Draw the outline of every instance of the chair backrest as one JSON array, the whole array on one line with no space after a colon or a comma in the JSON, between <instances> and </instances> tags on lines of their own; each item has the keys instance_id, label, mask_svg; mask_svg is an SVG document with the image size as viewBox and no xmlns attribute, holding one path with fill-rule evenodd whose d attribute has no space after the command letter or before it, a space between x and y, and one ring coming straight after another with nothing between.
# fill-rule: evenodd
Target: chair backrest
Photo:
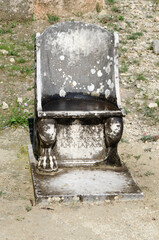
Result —
<instances>
[{"instance_id":1,"label":"chair backrest","mask_svg":"<svg viewBox=\"0 0 159 240\"><path fill-rule=\"evenodd\" d=\"M95 96L105 99L105 98L114 103L117 104L118 92L118 80L117 45L117 39L115 34L112 34L103 28L97 25L81 22L65 22L61 23L58 23L47 28L40 36L39 32L36 37L36 76L38 108L41 111L42 106L50 100L60 97L69 97L80 94Z\"/></svg>"}]
</instances>

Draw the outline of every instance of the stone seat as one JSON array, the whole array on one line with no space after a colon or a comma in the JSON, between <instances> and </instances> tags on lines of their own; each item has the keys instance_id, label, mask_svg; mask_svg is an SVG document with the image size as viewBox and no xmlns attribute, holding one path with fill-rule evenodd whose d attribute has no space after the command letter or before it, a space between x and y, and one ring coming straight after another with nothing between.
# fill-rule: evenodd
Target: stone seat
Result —
<instances>
[{"instance_id":1,"label":"stone seat","mask_svg":"<svg viewBox=\"0 0 159 240\"><path fill-rule=\"evenodd\" d=\"M118 65L118 33L112 34L105 29L98 25L81 22L65 22L58 23L47 28L42 34L38 33L36 36L36 67L35 90L35 111L34 134L34 153L36 157L38 169L42 171L57 171L58 167L69 166L87 166L99 163L121 166L120 158L117 152L117 145L121 138L123 129L123 120L122 122L123 112L120 100Z\"/></svg>"},{"instance_id":2,"label":"stone seat","mask_svg":"<svg viewBox=\"0 0 159 240\"><path fill-rule=\"evenodd\" d=\"M122 116L122 113L120 109L114 104L106 100L101 99L89 96L82 96L76 95L76 96L68 98L62 98L54 99L50 101L42 106L42 111L39 111L39 116L51 117L56 118L87 118L94 117L98 118L116 116Z\"/></svg>"}]
</instances>

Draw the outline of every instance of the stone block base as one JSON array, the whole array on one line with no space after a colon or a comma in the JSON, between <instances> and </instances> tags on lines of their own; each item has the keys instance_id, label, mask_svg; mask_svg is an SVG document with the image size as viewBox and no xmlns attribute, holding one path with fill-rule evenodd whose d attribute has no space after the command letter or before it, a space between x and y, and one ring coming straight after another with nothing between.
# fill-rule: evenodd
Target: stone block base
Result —
<instances>
[{"instance_id":1,"label":"stone block base","mask_svg":"<svg viewBox=\"0 0 159 240\"><path fill-rule=\"evenodd\" d=\"M41 172L36 169L36 165L31 144L28 148L32 176L35 196L36 203L51 201L60 201L58 202L67 201L103 201L111 199L131 200L143 198L143 194L133 179L127 168L125 166L119 167L100 166L72 168L65 167L61 168L56 172L49 174Z\"/></svg>"}]
</instances>

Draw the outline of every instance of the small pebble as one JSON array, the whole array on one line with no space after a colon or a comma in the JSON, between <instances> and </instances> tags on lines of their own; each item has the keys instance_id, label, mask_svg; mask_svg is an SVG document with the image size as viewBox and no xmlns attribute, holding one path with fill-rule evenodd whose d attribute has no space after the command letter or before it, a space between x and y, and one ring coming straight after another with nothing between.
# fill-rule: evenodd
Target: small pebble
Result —
<instances>
[{"instance_id":1,"label":"small pebble","mask_svg":"<svg viewBox=\"0 0 159 240\"><path fill-rule=\"evenodd\" d=\"M11 63L15 63L15 59L14 58L10 58L10 61Z\"/></svg>"},{"instance_id":2,"label":"small pebble","mask_svg":"<svg viewBox=\"0 0 159 240\"><path fill-rule=\"evenodd\" d=\"M0 52L5 55L9 54L7 53L9 52L3 49L0 49Z\"/></svg>"},{"instance_id":3,"label":"small pebble","mask_svg":"<svg viewBox=\"0 0 159 240\"><path fill-rule=\"evenodd\" d=\"M158 106L158 104L156 103L149 103L148 107L151 108L157 108Z\"/></svg>"},{"instance_id":4,"label":"small pebble","mask_svg":"<svg viewBox=\"0 0 159 240\"><path fill-rule=\"evenodd\" d=\"M8 109L8 104L7 103L3 101L2 108L3 110Z\"/></svg>"},{"instance_id":5,"label":"small pebble","mask_svg":"<svg viewBox=\"0 0 159 240\"><path fill-rule=\"evenodd\" d=\"M17 101L20 105L23 101L23 99L22 98L18 98Z\"/></svg>"},{"instance_id":6,"label":"small pebble","mask_svg":"<svg viewBox=\"0 0 159 240\"><path fill-rule=\"evenodd\" d=\"M156 16L154 19L155 22L159 22L159 16Z\"/></svg>"}]
</instances>

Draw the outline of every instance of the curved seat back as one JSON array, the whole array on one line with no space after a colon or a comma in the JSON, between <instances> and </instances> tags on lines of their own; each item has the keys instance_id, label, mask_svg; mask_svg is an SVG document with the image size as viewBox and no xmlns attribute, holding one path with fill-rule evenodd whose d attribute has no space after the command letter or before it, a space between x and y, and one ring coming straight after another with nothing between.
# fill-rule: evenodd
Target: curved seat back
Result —
<instances>
[{"instance_id":1,"label":"curved seat back","mask_svg":"<svg viewBox=\"0 0 159 240\"><path fill-rule=\"evenodd\" d=\"M115 36L99 26L82 22L64 22L62 23L58 23L47 28L41 35L37 33L36 42L36 56L37 90L38 110L42 110L43 106L50 100L60 98L66 98L86 96L86 95L98 97L105 99L117 104L116 93L117 89L115 76L116 72L115 67Z\"/></svg>"}]
</instances>

